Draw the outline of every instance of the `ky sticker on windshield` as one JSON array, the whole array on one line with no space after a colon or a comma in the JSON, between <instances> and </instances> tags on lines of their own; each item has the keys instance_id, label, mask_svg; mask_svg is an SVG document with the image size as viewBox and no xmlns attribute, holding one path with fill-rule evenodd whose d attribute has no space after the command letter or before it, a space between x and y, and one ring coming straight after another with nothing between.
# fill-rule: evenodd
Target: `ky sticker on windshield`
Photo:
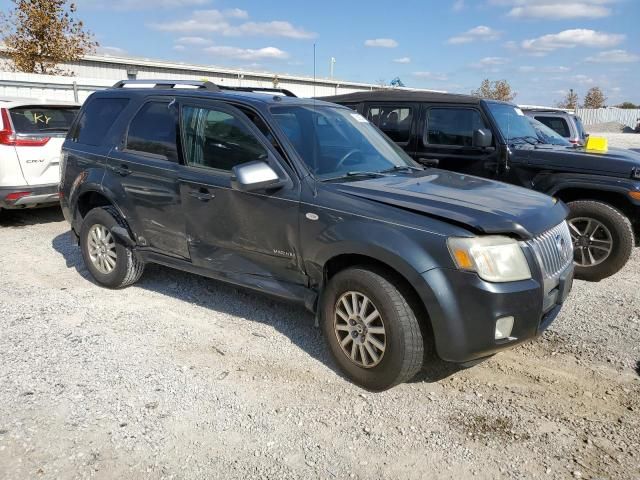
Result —
<instances>
[{"instance_id":1,"label":"ky sticker on windshield","mask_svg":"<svg viewBox=\"0 0 640 480\"><path fill-rule=\"evenodd\" d=\"M358 113L352 113L351 116L357 121L361 123L368 123L368 120Z\"/></svg>"}]
</instances>

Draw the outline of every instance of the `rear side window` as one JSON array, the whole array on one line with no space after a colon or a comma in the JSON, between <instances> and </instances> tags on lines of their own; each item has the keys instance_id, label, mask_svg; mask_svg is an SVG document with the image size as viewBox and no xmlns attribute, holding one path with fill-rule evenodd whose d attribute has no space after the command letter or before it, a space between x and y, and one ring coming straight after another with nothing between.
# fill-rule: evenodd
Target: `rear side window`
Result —
<instances>
[{"instance_id":1,"label":"rear side window","mask_svg":"<svg viewBox=\"0 0 640 480\"><path fill-rule=\"evenodd\" d=\"M402 143L408 142L410 138L413 118L413 108L407 107L379 106L381 107L372 107L368 109L367 119L381 130L390 138L395 142Z\"/></svg>"},{"instance_id":2,"label":"rear side window","mask_svg":"<svg viewBox=\"0 0 640 480\"><path fill-rule=\"evenodd\" d=\"M229 171L235 166L247 162L266 159L268 156L267 151L249 128L231 113L213 109L185 106L182 111L182 127L185 157L186 164L190 166L210 168L218 170Z\"/></svg>"},{"instance_id":3,"label":"rear side window","mask_svg":"<svg viewBox=\"0 0 640 480\"><path fill-rule=\"evenodd\" d=\"M478 129L485 129L486 125L480 113L476 109L448 108L433 108L428 111L426 139L426 143L434 145L460 146L467 147L473 146L473 132Z\"/></svg>"},{"instance_id":4,"label":"rear side window","mask_svg":"<svg viewBox=\"0 0 640 480\"><path fill-rule=\"evenodd\" d=\"M17 134L62 133L66 133L69 129L78 112L79 107L23 106L14 108L10 110L11 119L15 130Z\"/></svg>"},{"instance_id":5,"label":"rear side window","mask_svg":"<svg viewBox=\"0 0 640 480\"><path fill-rule=\"evenodd\" d=\"M90 101L84 108L71 136L71 140L78 143L94 146L101 145L105 136L119 115L125 108L129 101L128 99L116 98L97 98Z\"/></svg>"},{"instance_id":6,"label":"rear side window","mask_svg":"<svg viewBox=\"0 0 640 480\"><path fill-rule=\"evenodd\" d=\"M177 109L169 107L169 102L149 102L144 105L134 117L129 126L126 145L127 150L161 156L170 161L178 162L178 149L177 144L178 130Z\"/></svg>"},{"instance_id":7,"label":"rear side window","mask_svg":"<svg viewBox=\"0 0 640 480\"><path fill-rule=\"evenodd\" d=\"M539 121L558 133L563 137L568 138L571 136L569 127L565 119L560 117L536 116L535 118Z\"/></svg>"}]
</instances>

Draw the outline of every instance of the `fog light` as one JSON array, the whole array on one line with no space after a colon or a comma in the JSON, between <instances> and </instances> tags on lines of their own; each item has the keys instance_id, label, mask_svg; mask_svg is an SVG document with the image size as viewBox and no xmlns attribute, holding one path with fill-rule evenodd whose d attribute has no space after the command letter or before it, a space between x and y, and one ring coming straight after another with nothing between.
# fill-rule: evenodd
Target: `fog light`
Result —
<instances>
[{"instance_id":1,"label":"fog light","mask_svg":"<svg viewBox=\"0 0 640 480\"><path fill-rule=\"evenodd\" d=\"M496 321L495 335L495 339L498 340L509 338L511 334L514 322L514 316L509 316L507 317L502 317Z\"/></svg>"}]
</instances>

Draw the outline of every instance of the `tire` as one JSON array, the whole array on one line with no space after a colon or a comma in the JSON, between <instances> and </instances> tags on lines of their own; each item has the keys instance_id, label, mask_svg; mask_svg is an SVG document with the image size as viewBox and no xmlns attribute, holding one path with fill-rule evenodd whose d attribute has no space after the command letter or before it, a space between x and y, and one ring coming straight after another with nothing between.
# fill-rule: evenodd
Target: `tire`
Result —
<instances>
[{"instance_id":1,"label":"tire","mask_svg":"<svg viewBox=\"0 0 640 480\"><path fill-rule=\"evenodd\" d=\"M80 246L85 265L97 283L108 288L117 289L125 287L134 283L141 277L144 269L144 263L133 250L126 245L115 236L111 234L111 229L116 226L127 228L126 222L120 216L113 206L93 208L84 218L80 232ZM90 251L90 245L94 245L91 238L93 232L102 231L106 233L105 238L110 240L106 243L112 247L107 249L115 254L115 258L111 255L102 255L110 257L113 261L106 259L102 262L93 260ZM105 267L109 261L108 265L111 269Z\"/></svg>"},{"instance_id":2,"label":"tire","mask_svg":"<svg viewBox=\"0 0 640 480\"><path fill-rule=\"evenodd\" d=\"M589 281L599 281L617 273L628 261L635 243L633 229L631 223L627 217L614 207L599 201L585 201L568 202L570 213L568 218L575 251L574 257L576 278ZM605 228L600 228L591 235L591 239L597 237L601 239L590 242L589 235L578 235L579 232L584 234L589 219L600 223ZM601 259L596 256L601 254L602 250L594 250L594 246L611 245L609 254ZM594 253L589 258L589 249Z\"/></svg>"},{"instance_id":3,"label":"tire","mask_svg":"<svg viewBox=\"0 0 640 480\"><path fill-rule=\"evenodd\" d=\"M383 391L412 378L421 370L425 348L420 324L408 302L390 278L380 272L361 267L353 267L337 273L329 282L323 293L320 314L323 332L331 354L342 372L357 385L372 391ZM352 315L355 325L348 325L349 321L344 318L347 311L342 299L346 300L352 314L353 297L356 293L356 304L359 310L367 298L365 310L361 316ZM346 342L345 347L340 346L342 342ZM374 310L378 312L378 316L374 316ZM377 361L370 351L378 357ZM365 322L365 317L372 317ZM380 333L381 326L384 333ZM380 349L380 343L384 348Z\"/></svg>"}]
</instances>

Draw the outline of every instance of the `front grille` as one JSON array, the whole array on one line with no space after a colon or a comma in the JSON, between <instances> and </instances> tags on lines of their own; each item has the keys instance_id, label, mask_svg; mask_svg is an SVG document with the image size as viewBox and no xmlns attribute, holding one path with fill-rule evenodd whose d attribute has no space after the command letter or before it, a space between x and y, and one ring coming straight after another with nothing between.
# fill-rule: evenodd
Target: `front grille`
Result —
<instances>
[{"instance_id":1,"label":"front grille","mask_svg":"<svg viewBox=\"0 0 640 480\"><path fill-rule=\"evenodd\" d=\"M573 245L568 225L566 221L532 239L530 244L537 257L546 279L555 277L563 271L573 260Z\"/></svg>"}]
</instances>

